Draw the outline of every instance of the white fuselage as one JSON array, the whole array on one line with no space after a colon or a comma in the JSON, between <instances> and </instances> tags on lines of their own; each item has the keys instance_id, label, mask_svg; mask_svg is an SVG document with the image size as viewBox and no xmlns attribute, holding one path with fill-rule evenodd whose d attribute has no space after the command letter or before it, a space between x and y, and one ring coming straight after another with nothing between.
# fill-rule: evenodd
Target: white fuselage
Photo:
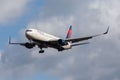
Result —
<instances>
[{"instance_id":1,"label":"white fuselage","mask_svg":"<svg viewBox=\"0 0 120 80\"><path fill-rule=\"evenodd\" d=\"M43 32L39 31L35 29L28 29L27 31L26 29L25 36L26 34L27 39L32 40L45 41L43 42L52 41L56 41L60 39L60 38L57 37ZM69 41L68 44L61 47L63 47L66 51L66 49L70 49L71 47L71 45Z\"/></svg>"},{"instance_id":2,"label":"white fuselage","mask_svg":"<svg viewBox=\"0 0 120 80\"><path fill-rule=\"evenodd\" d=\"M25 33L27 38L30 40L35 39L35 40L46 41L59 40L60 38L54 36L43 32L39 31L35 29L30 29L25 31L27 32Z\"/></svg>"}]
</instances>

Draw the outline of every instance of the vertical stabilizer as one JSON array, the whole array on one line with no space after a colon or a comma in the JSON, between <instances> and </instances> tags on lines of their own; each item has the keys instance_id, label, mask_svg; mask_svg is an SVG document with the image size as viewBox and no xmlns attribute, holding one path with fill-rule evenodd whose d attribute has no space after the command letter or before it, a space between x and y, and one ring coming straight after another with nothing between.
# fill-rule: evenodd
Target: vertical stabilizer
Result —
<instances>
[{"instance_id":1,"label":"vertical stabilizer","mask_svg":"<svg viewBox=\"0 0 120 80\"><path fill-rule=\"evenodd\" d=\"M67 33L66 39L69 39L71 37L72 31L72 26L71 24Z\"/></svg>"}]
</instances>

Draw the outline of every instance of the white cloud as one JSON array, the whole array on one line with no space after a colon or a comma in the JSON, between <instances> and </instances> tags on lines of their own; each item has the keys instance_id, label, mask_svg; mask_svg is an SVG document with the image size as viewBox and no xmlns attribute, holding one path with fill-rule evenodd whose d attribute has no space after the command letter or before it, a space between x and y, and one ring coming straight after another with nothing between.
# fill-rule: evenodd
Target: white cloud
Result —
<instances>
[{"instance_id":1,"label":"white cloud","mask_svg":"<svg viewBox=\"0 0 120 80\"><path fill-rule=\"evenodd\" d=\"M119 60L120 54L119 56L120 50L120 42L119 44L120 36L119 22L120 17L119 13L120 13L119 9L120 5L119 6L120 1L118 0L94 0L90 1L76 0L64 0L58 1L54 0L48 1L50 0L46 0L47 3L43 6L43 10L41 11L40 16L37 20L30 23L31 27L36 28L43 31L62 36L59 36L64 38L65 34L66 36L66 31L69 25L72 24L73 26L73 37L86 36L103 32L107 29L107 25L110 25L110 31L108 35L102 36L89 41L92 43L88 45L80 46L76 47L71 50L59 53L55 50L51 49L46 50L44 54L39 55L38 52L39 49L34 48L33 50L28 50L23 47L16 47L18 46L13 47L9 47L3 52L2 59L2 64L3 62L5 69L3 70L9 70L12 75L15 71L17 76L13 76L17 79L27 75L20 76L23 72L27 73L28 70L30 72L28 73L35 72L39 72L43 73L44 72L49 73L58 78L61 80L111 80L120 79L119 74L120 76L120 65ZM27 70L22 70L23 68ZM6 77L5 75L2 77ZM1 71L0 74L2 74Z\"/></svg>"},{"instance_id":2,"label":"white cloud","mask_svg":"<svg viewBox=\"0 0 120 80\"><path fill-rule=\"evenodd\" d=\"M29 4L27 3L31 1L27 0L0 0L0 23L5 23L11 21L11 20L16 18L22 15L25 9L26 9L26 5Z\"/></svg>"}]
</instances>

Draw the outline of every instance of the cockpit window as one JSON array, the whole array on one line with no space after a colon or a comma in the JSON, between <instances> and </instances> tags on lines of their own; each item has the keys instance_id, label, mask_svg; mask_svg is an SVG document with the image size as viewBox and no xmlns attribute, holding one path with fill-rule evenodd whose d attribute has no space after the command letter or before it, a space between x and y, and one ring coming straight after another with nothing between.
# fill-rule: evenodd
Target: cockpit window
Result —
<instances>
[{"instance_id":1,"label":"cockpit window","mask_svg":"<svg viewBox=\"0 0 120 80\"><path fill-rule=\"evenodd\" d=\"M33 30L26 30L26 32L31 32Z\"/></svg>"}]
</instances>

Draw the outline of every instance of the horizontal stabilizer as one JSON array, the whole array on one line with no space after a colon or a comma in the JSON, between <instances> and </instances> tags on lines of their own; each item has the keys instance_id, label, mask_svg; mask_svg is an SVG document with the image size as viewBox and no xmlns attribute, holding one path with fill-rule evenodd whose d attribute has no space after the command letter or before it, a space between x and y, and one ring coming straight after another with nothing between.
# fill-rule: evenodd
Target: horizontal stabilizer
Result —
<instances>
[{"instance_id":1,"label":"horizontal stabilizer","mask_svg":"<svg viewBox=\"0 0 120 80\"><path fill-rule=\"evenodd\" d=\"M89 44L89 42L87 42L83 43L74 44L71 46L77 46L82 45Z\"/></svg>"}]
</instances>

